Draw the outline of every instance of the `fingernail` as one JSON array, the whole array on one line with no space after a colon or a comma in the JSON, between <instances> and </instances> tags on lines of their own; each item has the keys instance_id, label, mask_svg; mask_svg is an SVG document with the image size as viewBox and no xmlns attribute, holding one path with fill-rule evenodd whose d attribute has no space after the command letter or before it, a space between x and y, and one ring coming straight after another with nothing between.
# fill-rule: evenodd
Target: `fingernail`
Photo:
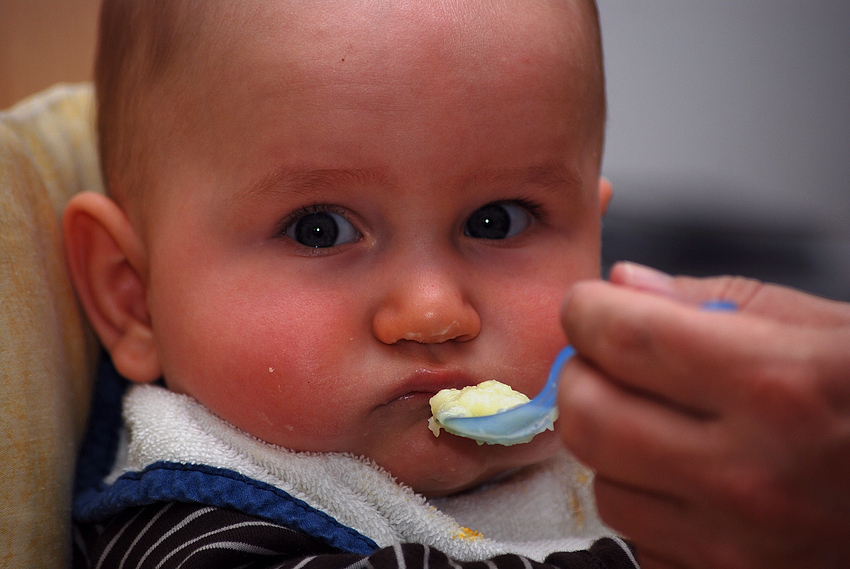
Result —
<instances>
[{"instance_id":1,"label":"fingernail","mask_svg":"<svg viewBox=\"0 0 850 569\"><path fill-rule=\"evenodd\" d=\"M673 277L667 274L652 268L642 265L630 262L624 262L620 268L621 276L623 280L622 284L638 289L667 295L671 295L674 291L673 284Z\"/></svg>"}]
</instances>

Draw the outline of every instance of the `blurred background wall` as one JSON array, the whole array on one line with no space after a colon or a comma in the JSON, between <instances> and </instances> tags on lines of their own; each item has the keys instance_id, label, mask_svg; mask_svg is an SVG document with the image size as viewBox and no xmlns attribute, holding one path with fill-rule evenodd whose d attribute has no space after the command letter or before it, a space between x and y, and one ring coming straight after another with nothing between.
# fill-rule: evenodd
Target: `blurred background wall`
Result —
<instances>
[{"instance_id":1,"label":"blurred background wall","mask_svg":"<svg viewBox=\"0 0 850 569\"><path fill-rule=\"evenodd\" d=\"M94 32L99 4L99 0L0 0L0 109L4 109L24 97L60 81L82 81L90 78L95 44Z\"/></svg>"},{"instance_id":2,"label":"blurred background wall","mask_svg":"<svg viewBox=\"0 0 850 569\"><path fill-rule=\"evenodd\" d=\"M604 226L604 257L607 265L620 258L647 263L674 273L703 274L734 273L783 283L830 297L850 300L850 2L844 0L791 1L787 0L599 0L608 79L609 117L604 174L612 180L616 194ZM78 81L90 78L98 0L0 0L0 109L57 81Z\"/></svg>"},{"instance_id":3,"label":"blurred background wall","mask_svg":"<svg viewBox=\"0 0 850 569\"><path fill-rule=\"evenodd\" d=\"M694 274L734 273L785 283L827 296L850 300L850 1L716 0L705 2L674 0L598 0L603 30L609 97L609 117L604 172L613 182L615 194L604 228L606 262L627 257L673 271Z\"/></svg>"}]
</instances>

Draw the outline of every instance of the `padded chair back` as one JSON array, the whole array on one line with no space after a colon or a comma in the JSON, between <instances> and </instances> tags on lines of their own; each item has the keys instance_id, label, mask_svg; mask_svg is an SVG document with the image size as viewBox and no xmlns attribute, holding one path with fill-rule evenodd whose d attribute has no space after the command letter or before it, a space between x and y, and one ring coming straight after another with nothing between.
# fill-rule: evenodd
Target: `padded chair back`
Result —
<instances>
[{"instance_id":1,"label":"padded chair back","mask_svg":"<svg viewBox=\"0 0 850 569\"><path fill-rule=\"evenodd\" d=\"M30 98L0 114L0 458L4 475L0 488L0 566L28 568L68 567L70 547L70 508L75 454L85 423L98 345L76 302L63 259L59 218L70 196L84 189L102 191L93 124L93 98L91 85L61 85Z\"/></svg>"}]
</instances>

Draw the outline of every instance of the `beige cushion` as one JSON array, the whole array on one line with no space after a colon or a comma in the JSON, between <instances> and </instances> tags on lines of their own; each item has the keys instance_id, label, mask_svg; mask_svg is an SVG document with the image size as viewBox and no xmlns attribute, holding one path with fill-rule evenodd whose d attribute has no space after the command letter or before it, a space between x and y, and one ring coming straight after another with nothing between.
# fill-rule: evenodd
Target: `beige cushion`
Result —
<instances>
[{"instance_id":1,"label":"beige cushion","mask_svg":"<svg viewBox=\"0 0 850 569\"><path fill-rule=\"evenodd\" d=\"M102 190L94 141L92 88L88 85L58 86L33 97L0 114L0 455L4 475L0 490L0 567L67 567L70 548L70 506L74 458L86 417L97 346L75 301L63 259L58 218L71 195L84 189Z\"/></svg>"}]
</instances>

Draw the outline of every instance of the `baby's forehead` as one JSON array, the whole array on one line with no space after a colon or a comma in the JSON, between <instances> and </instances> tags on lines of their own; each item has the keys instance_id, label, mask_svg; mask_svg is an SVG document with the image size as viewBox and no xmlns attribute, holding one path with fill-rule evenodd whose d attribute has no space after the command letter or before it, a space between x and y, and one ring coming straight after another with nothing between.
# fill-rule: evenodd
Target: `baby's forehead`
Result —
<instances>
[{"instance_id":1,"label":"baby's forehead","mask_svg":"<svg viewBox=\"0 0 850 569\"><path fill-rule=\"evenodd\" d=\"M358 78L399 77L408 71L409 79L416 75L425 83L432 79L420 71L426 68L479 81L487 81L492 73L517 72L541 72L540 64L547 64L546 76L570 75L572 83L591 77L596 82L602 58L597 56L595 20L579 3L562 0L430 0L426 2L376 2L364 0L339 0L334 2L242 0L256 5L250 18L245 10L222 14L221 37L207 43L217 54L197 59L208 68L207 78L214 79L218 69L244 74L269 72L265 63L287 61L287 66L278 66L274 72L285 76L294 90L303 82L333 80L357 82Z\"/></svg>"},{"instance_id":2,"label":"baby's forehead","mask_svg":"<svg viewBox=\"0 0 850 569\"><path fill-rule=\"evenodd\" d=\"M174 115L202 114L210 119L242 112L241 107L253 107L264 98L308 107L317 104L314 96L345 84L346 90L336 90L363 110L372 102L384 113L409 111L395 95L399 84L422 93L422 100L446 107L451 95L465 90L473 97L487 96L486 105L494 105L502 88L505 101L512 100L518 91L546 90L568 105L579 105L582 116L604 117L604 92L592 41L594 20L580 3L561 0L431 0L424 2L353 0L318 1L314 0L240 0L218 4L213 11L217 26L207 16L205 28L219 29L204 40L185 77ZM452 100L468 112L474 102L457 95ZM210 120L196 120L200 135L213 126ZM583 122L587 125L604 123L604 119Z\"/></svg>"},{"instance_id":3,"label":"baby's forehead","mask_svg":"<svg viewBox=\"0 0 850 569\"><path fill-rule=\"evenodd\" d=\"M355 0L337 0L333 2L309 0L241 0L226 4L219 12L220 27L208 28L211 33L221 33L226 41L210 43L230 49L242 41L260 38L272 31L280 49L287 47L294 50L317 43L327 46L342 46L352 51L383 45L392 46L397 57L399 48L430 48L433 55L456 49L477 54L482 59L486 59L489 50L518 38L535 43L561 41L567 36L584 35L596 26L592 0L430 0L426 2ZM275 32L285 31L284 36Z\"/></svg>"}]
</instances>

